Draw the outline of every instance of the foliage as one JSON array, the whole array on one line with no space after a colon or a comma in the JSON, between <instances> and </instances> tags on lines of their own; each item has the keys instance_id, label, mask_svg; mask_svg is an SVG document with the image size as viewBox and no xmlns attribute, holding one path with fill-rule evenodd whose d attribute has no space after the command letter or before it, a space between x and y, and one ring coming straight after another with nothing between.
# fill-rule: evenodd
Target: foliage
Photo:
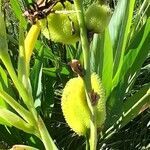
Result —
<instances>
[{"instance_id":1,"label":"foliage","mask_svg":"<svg viewBox=\"0 0 150 150\"><path fill-rule=\"evenodd\" d=\"M85 149L86 141L84 137L76 135L68 126L64 119L61 108L61 95L67 81L75 76L67 64L73 59L79 60L87 73L85 76L85 87L90 91L89 75L93 72L97 73L101 79L105 90L107 101L106 105L107 113L106 120L103 128L98 132L97 141L97 149L107 149L105 148L122 149L134 148L141 149L143 145L145 147L150 143L148 134L147 136L149 126L148 121L149 121L150 85L149 77L150 71L149 63L150 61L150 55L148 55L150 51L150 19L148 11L150 3L149 0L138 1L132 0L121 0L116 3L114 11L108 27L100 34L92 33L92 37L86 35L86 29L79 28L81 33L83 29L83 34L80 41L71 45L65 45L61 43L56 43L45 38L42 34L36 39L38 35L34 36L33 40L36 44L30 43L34 49L33 53L31 48L31 54L26 54L24 50L27 44L24 45L24 40L30 40L29 31L33 28L22 15L24 5L24 1L10 0L10 2L0 0L0 81L0 125L0 141L0 149L9 148L16 144L29 145L39 149L51 149L56 149L56 145L58 149ZM84 9L88 8L89 4L93 3L93 1L84 1ZM35 30L39 30L35 24ZM86 47L89 51L85 52ZM91 125L91 134L93 130ZM127 130L129 134L125 134ZM79 16L80 19L84 16ZM88 40L84 41L86 37ZM5 16L3 18L3 12Z\"/></svg>"}]
</instances>

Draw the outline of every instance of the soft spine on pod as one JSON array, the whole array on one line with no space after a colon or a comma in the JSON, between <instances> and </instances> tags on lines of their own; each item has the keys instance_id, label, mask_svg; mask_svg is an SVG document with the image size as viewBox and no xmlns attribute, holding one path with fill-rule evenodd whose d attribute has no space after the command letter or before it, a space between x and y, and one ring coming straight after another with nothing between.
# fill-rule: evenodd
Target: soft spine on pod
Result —
<instances>
[{"instance_id":1,"label":"soft spine on pod","mask_svg":"<svg viewBox=\"0 0 150 150\"><path fill-rule=\"evenodd\" d=\"M90 111L88 107L86 97L84 83L82 78L80 77L75 77L77 78L70 79L67 83L63 91L61 103L62 109L63 114L66 121L70 127L74 131L79 135L86 135L86 132L89 130L90 126ZM102 84L97 74L93 73L91 76L91 80L92 88L99 96L99 98L97 104L93 107L95 107L96 120L97 126L98 128L102 126L104 123L106 117L105 98L104 90L102 86Z\"/></svg>"}]
</instances>

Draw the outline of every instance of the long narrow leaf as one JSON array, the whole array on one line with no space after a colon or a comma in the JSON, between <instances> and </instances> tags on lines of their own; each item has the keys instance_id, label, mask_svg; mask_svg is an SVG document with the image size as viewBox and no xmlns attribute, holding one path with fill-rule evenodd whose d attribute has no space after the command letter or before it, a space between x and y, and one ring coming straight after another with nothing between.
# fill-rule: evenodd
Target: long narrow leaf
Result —
<instances>
[{"instance_id":1,"label":"long narrow leaf","mask_svg":"<svg viewBox=\"0 0 150 150\"><path fill-rule=\"evenodd\" d=\"M6 29L4 21L4 16L2 12L0 12L0 58L3 62L5 66L6 67L8 72L12 79L16 87L20 93L20 94L22 97L26 105L29 105L27 106L31 107L31 104L33 101L32 97L27 94L27 90L24 87L22 83L18 79L12 64L10 57L8 53L8 47L7 42ZM28 100L29 98L30 100L30 101Z\"/></svg>"},{"instance_id":2,"label":"long narrow leaf","mask_svg":"<svg viewBox=\"0 0 150 150\"><path fill-rule=\"evenodd\" d=\"M110 33L114 31L112 30L118 30L115 32L118 32L117 37L114 44L115 45L114 50L115 50L114 55L114 75L116 72L120 74L120 70L123 63L123 59L127 42L128 38L128 35L130 31L131 24L132 18L134 7L135 0L121 0L118 6L117 10L120 11L122 18L116 18L117 16L117 12L116 14L115 12L116 16L114 17L111 18L116 20L113 20L113 22L120 22L117 27L115 23L113 25L110 21L110 27L113 26L110 29ZM112 41L114 41L113 38ZM112 35L111 33L110 35ZM122 20L119 20L120 19Z\"/></svg>"},{"instance_id":3,"label":"long narrow leaf","mask_svg":"<svg viewBox=\"0 0 150 150\"><path fill-rule=\"evenodd\" d=\"M103 59L103 65L102 80L103 86L105 87L106 91L106 97L108 97L110 93L112 87L112 83L113 69L113 51L111 41L109 34L109 30L107 29L105 30L104 43Z\"/></svg>"},{"instance_id":4,"label":"long narrow leaf","mask_svg":"<svg viewBox=\"0 0 150 150\"><path fill-rule=\"evenodd\" d=\"M24 131L28 133L36 134L34 133L35 131L35 130L34 126L31 126L31 125L27 123L22 119L18 116L10 111L6 109L0 108L0 117L1 117L8 122L13 126Z\"/></svg>"},{"instance_id":5,"label":"long narrow leaf","mask_svg":"<svg viewBox=\"0 0 150 150\"><path fill-rule=\"evenodd\" d=\"M10 0L10 2L12 9L16 16L19 21L21 17L23 22L23 27L25 28L27 24L25 20L25 17L23 17L23 13L19 4L19 1L17 0Z\"/></svg>"},{"instance_id":6,"label":"long narrow leaf","mask_svg":"<svg viewBox=\"0 0 150 150\"><path fill-rule=\"evenodd\" d=\"M109 24L110 37L111 37L113 48L116 49L117 45L118 40L119 42L119 37L121 29L122 21L125 16L127 4L127 0L120 0L119 2L118 0L117 8L116 6L115 12L114 12Z\"/></svg>"},{"instance_id":7,"label":"long narrow leaf","mask_svg":"<svg viewBox=\"0 0 150 150\"><path fill-rule=\"evenodd\" d=\"M124 96L124 87L122 82L120 82L112 91L109 97L108 98L106 107L107 109L107 115L105 125L105 130L107 129L115 123L119 118L122 112L123 106L123 100L122 100Z\"/></svg>"},{"instance_id":8,"label":"long narrow leaf","mask_svg":"<svg viewBox=\"0 0 150 150\"><path fill-rule=\"evenodd\" d=\"M122 114L116 123L112 126L106 131L105 132L104 138L105 140L107 139L117 131L121 128L123 127L133 119L139 115L143 110L142 110L144 105L147 104L148 107L150 104L150 100L149 102L150 98L150 84L146 85L144 87L131 97L127 99L123 105Z\"/></svg>"},{"instance_id":9,"label":"long narrow leaf","mask_svg":"<svg viewBox=\"0 0 150 150\"><path fill-rule=\"evenodd\" d=\"M117 74L116 75L113 81L113 84L114 86L118 84L122 78L123 77L124 77L126 73L130 74L127 76L133 76L134 73L139 70L146 58L150 50L150 32L150 19L149 17L146 24L136 37L131 44L129 48L130 48L129 52L126 55L124 59L123 66L122 66L120 74L119 73Z\"/></svg>"},{"instance_id":10,"label":"long narrow leaf","mask_svg":"<svg viewBox=\"0 0 150 150\"><path fill-rule=\"evenodd\" d=\"M5 61L9 60L8 49L7 40L6 35L6 33L5 30L6 32L4 20L4 15L0 10L0 59L7 60Z\"/></svg>"},{"instance_id":11,"label":"long narrow leaf","mask_svg":"<svg viewBox=\"0 0 150 150\"><path fill-rule=\"evenodd\" d=\"M42 78L41 74L42 70L41 70L43 62L43 56L44 50L42 46L39 51L39 57L37 58L40 58L35 60L35 64L34 65L30 76L32 88L32 91L34 99L39 98L39 97L41 93L41 89L42 91L41 87L42 83L41 82L41 76Z\"/></svg>"},{"instance_id":12,"label":"long narrow leaf","mask_svg":"<svg viewBox=\"0 0 150 150\"><path fill-rule=\"evenodd\" d=\"M0 67L0 90L6 89L5 90L8 88L8 83L7 76L2 67ZM0 106L6 108L7 108L7 104L5 102L1 97L0 100Z\"/></svg>"},{"instance_id":13,"label":"long narrow leaf","mask_svg":"<svg viewBox=\"0 0 150 150\"><path fill-rule=\"evenodd\" d=\"M1 66L0 69L0 90L6 89L4 90L8 89L8 83L7 76L3 69L2 68ZM0 107L2 108L6 108L7 110L8 106L6 102L5 102L3 98L0 97ZM4 120L4 119L0 117L0 124L2 124L11 125L9 123Z\"/></svg>"},{"instance_id":14,"label":"long narrow leaf","mask_svg":"<svg viewBox=\"0 0 150 150\"><path fill-rule=\"evenodd\" d=\"M29 111L28 111L17 102L9 95L5 92L2 90L0 90L0 99L1 97L4 101L5 99L5 102L9 104L17 113L25 119L28 123L33 124L34 120L33 122L32 116Z\"/></svg>"},{"instance_id":15,"label":"long narrow leaf","mask_svg":"<svg viewBox=\"0 0 150 150\"><path fill-rule=\"evenodd\" d=\"M128 98L125 102L123 106L123 112L126 113L130 111L131 111L132 107L135 105L139 104L139 103L142 98L143 97L147 96L148 99L149 97L149 101L150 99L150 93L147 93L150 88L150 83L146 85L141 88L140 91L139 91L132 96ZM148 100L147 102L143 103L144 104L139 106L141 107L142 106L147 103L148 104L147 107L150 103L150 100L149 102ZM135 116L133 116L133 113L130 117L133 118L135 118ZM136 110L139 112L137 113L136 114L140 113L140 111L141 109ZM129 119L129 116L127 120L130 120L132 119ZM129 123L127 122L128 123L123 123L125 124Z\"/></svg>"},{"instance_id":16,"label":"long narrow leaf","mask_svg":"<svg viewBox=\"0 0 150 150\"><path fill-rule=\"evenodd\" d=\"M104 33L100 35L96 34L94 36L92 45L91 49L92 51L91 56L92 54L91 62L92 60L91 67L93 71L98 73L102 79L102 82L106 92L106 94L107 98L110 93L112 86L113 67L113 52L112 45L110 37L108 28L107 27Z\"/></svg>"},{"instance_id":17,"label":"long narrow leaf","mask_svg":"<svg viewBox=\"0 0 150 150\"><path fill-rule=\"evenodd\" d=\"M99 75L102 79L103 62L103 54L104 40L104 36L103 32L100 36L100 34L94 34L92 43L91 48L91 70L99 74Z\"/></svg>"}]
</instances>

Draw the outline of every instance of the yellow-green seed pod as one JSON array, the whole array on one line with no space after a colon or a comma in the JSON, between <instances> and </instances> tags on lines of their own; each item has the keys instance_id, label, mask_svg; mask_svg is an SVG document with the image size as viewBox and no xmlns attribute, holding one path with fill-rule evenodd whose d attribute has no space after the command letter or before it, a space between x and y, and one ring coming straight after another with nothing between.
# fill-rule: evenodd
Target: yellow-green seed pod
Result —
<instances>
[{"instance_id":1,"label":"yellow-green seed pod","mask_svg":"<svg viewBox=\"0 0 150 150\"><path fill-rule=\"evenodd\" d=\"M87 103L84 84L82 77L75 77L77 78L70 79L67 83L64 89L62 96L62 100L61 102L63 114L65 119L68 124L72 129L74 131L79 135L86 135L87 130L90 128L90 111ZM96 111L96 115L97 127L101 127L101 126L104 122L106 117L105 102L105 97L103 88L100 80L98 76L94 73L91 76L92 89L99 95L99 99L97 105L94 106Z\"/></svg>"},{"instance_id":2,"label":"yellow-green seed pod","mask_svg":"<svg viewBox=\"0 0 150 150\"><path fill-rule=\"evenodd\" d=\"M97 3L93 3L93 4L89 6L89 7L85 13L85 19L86 25L88 30L93 32L96 33L100 33L104 31L104 30L107 26L110 20L111 16L111 11L109 7L105 5L101 5Z\"/></svg>"},{"instance_id":3,"label":"yellow-green seed pod","mask_svg":"<svg viewBox=\"0 0 150 150\"><path fill-rule=\"evenodd\" d=\"M93 73L92 76L91 81L92 85L92 89L94 89L94 93L95 92L99 95L99 99L97 105L95 106L96 110L96 114L94 115L96 115L97 127L101 127L104 123L106 118L106 108L105 104L106 106L105 94L104 89L103 87L100 79L96 73Z\"/></svg>"},{"instance_id":4,"label":"yellow-green seed pod","mask_svg":"<svg viewBox=\"0 0 150 150\"><path fill-rule=\"evenodd\" d=\"M65 9L61 3L59 3L53 8L55 11L55 13L50 13L45 20L41 20L42 32L45 37L52 40L52 41L59 42L66 44L71 44L77 42L79 39L79 27L77 19L76 14L74 11L72 4L68 2L65 2L65 7L66 7Z\"/></svg>"}]
</instances>

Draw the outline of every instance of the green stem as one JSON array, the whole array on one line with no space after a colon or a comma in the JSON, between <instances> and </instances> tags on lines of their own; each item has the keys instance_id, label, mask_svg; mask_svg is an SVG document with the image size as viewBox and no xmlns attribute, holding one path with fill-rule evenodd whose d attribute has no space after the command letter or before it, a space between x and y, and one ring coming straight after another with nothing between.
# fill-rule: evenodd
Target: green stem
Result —
<instances>
[{"instance_id":1,"label":"green stem","mask_svg":"<svg viewBox=\"0 0 150 150\"><path fill-rule=\"evenodd\" d=\"M7 58L9 59L2 59L2 60L4 64L7 69L10 76L13 81L13 82L15 85L24 102L27 106L29 110L34 106L34 104L32 96L28 94L28 92L24 87L24 85L20 82L22 81L19 81L14 69L10 59L10 57Z\"/></svg>"},{"instance_id":2,"label":"green stem","mask_svg":"<svg viewBox=\"0 0 150 150\"><path fill-rule=\"evenodd\" d=\"M55 144L50 136L48 131L47 128L46 128L44 123L40 116L38 118L38 123L37 121L39 129L39 130L41 137L41 138L46 149L47 150L57 150L57 148Z\"/></svg>"},{"instance_id":3,"label":"green stem","mask_svg":"<svg viewBox=\"0 0 150 150\"><path fill-rule=\"evenodd\" d=\"M91 112L90 127L90 140L89 138L90 148L91 150L95 150L96 149L97 141L97 129L96 125L95 112L93 106L92 106L89 94L92 90L91 83L91 78L90 61L90 49L88 40L87 36L87 32L85 24L83 8L82 3L84 1L80 0L75 0L74 2L76 13L77 11L77 17L79 25L80 31L80 35L82 46L83 55L84 59L84 64L85 74L84 79L85 89L87 100L88 105Z\"/></svg>"},{"instance_id":4,"label":"green stem","mask_svg":"<svg viewBox=\"0 0 150 150\"><path fill-rule=\"evenodd\" d=\"M10 57L8 53L8 47L7 42L5 25L4 21L4 17L2 12L0 12L0 23L1 21L0 28L0 42L1 40L0 47L0 58L4 64L12 80L18 91L24 102L27 106L30 112L31 112L31 116L33 119L35 123L35 125L37 129L37 135L35 132L35 135L40 138L43 142L46 148L46 150L55 150L57 149L46 128L41 118L39 117L38 116L37 112L34 106L34 101L32 95L32 93L28 91L29 90L25 88L23 84L18 78L12 64ZM26 45L28 44L28 40L30 40L30 38L29 34L28 33L28 38L26 38ZM35 26L34 27L36 28L32 28L32 33L34 32L35 34L35 30L33 30L39 28ZM27 56L29 56L30 58L31 51L27 51L29 52ZM32 47L35 44L30 41L30 44L33 44ZM25 78L26 82L28 82L28 80L29 79ZM31 46L29 50L32 50ZM38 134L39 132L40 134L39 136ZM27 118L26 118L27 120L29 119ZM30 34L31 36L31 31ZM29 62L29 57L28 60Z\"/></svg>"},{"instance_id":5,"label":"green stem","mask_svg":"<svg viewBox=\"0 0 150 150\"><path fill-rule=\"evenodd\" d=\"M11 62L10 59L4 60L3 58L3 62L5 65L14 83L19 92L19 93L24 100L24 101L32 115L36 123L35 125L39 127L38 132L40 132L40 135L41 137L38 136L43 142L46 148L46 150L51 150L49 149L54 150L56 150L56 148L54 148L54 146L53 147L53 149L51 149L51 145L54 145L55 145L51 139L51 138L43 122L44 121L40 121L41 122L39 126L39 120L38 120L36 108L35 110L34 105L32 95L29 94L32 94L28 92L20 82L18 79L14 70ZM45 141L46 139L46 143Z\"/></svg>"},{"instance_id":6,"label":"green stem","mask_svg":"<svg viewBox=\"0 0 150 150\"><path fill-rule=\"evenodd\" d=\"M7 42L6 29L4 20L4 16L2 12L0 12L0 40L1 41L0 46L0 58L4 64L6 68L7 69L10 76L18 91L24 102L27 106L30 109L33 105L33 99L31 95L28 95L28 91L27 90L18 78L12 64L10 57L8 53L8 46Z\"/></svg>"},{"instance_id":7,"label":"green stem","mask_svg":"<svg viewBox=\"0 0 150 150\"><path fill-rule=\"evenodd\" d=\"M87 36L87 32L84 19L84 16L82 4L82 0L75 0L74 5L75 3L75 8L77 13L77 17L80 29L80 35L82 46L83 55L84 59L84 68L86 72L85 76L84 78L86 83L89 83L86 86L88 91L92 90L91 89L91 84L90 73L91 75L90 68L90 49L88 40Z\"/></svg>"},{"instance_id":8,"label":"green stem","mask_svg":"<svg viewBox=\"0 0 150 150\"><path fill-rule=\"evenodd\" d=\"M89 132L87 132L85 137L86 139L86 150L90 150L89 135Z\"/></svg>"}]
</instances>

